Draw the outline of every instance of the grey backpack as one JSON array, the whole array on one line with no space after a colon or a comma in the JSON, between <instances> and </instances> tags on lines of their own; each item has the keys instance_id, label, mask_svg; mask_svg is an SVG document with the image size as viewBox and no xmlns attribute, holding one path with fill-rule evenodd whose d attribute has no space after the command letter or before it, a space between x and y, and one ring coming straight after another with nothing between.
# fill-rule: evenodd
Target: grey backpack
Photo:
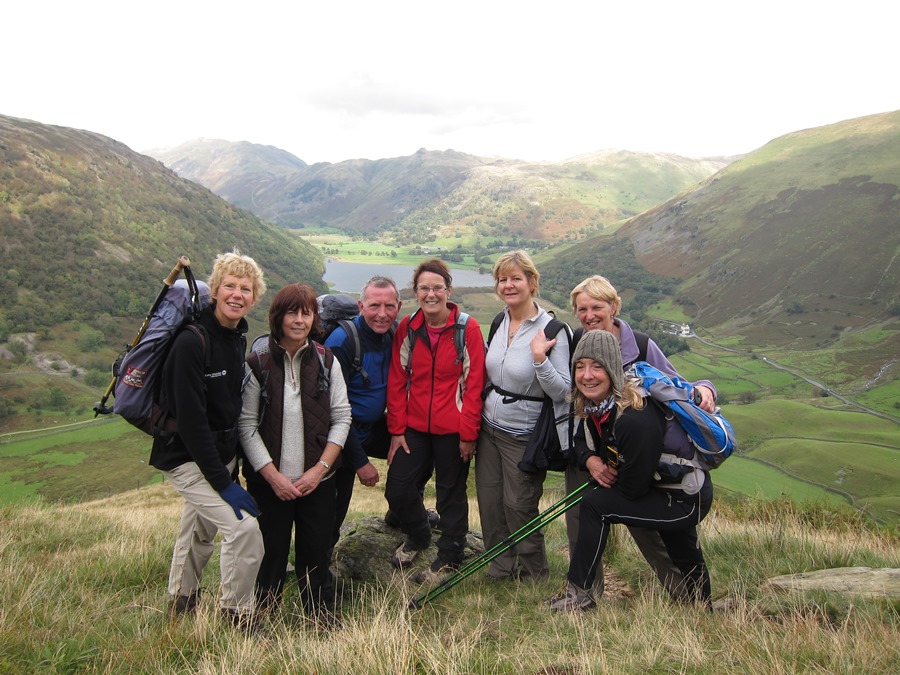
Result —
<instances>
[{"instance_id":1,"label":"grey backpack","mask_svg":"<svg viewBox=\"0 0 900 675\"><path fill-rule=\"evenodd\" d=\"M120 415L130 423L150 435L159 430L176 431L175 420L169 418L165 409L159 404L160 398L159 393L164 363L176 334L182 329L191 329L200 336L203 346L204 358L208 365L209 357L208 340L204 329L195 322L202 310L209 305L210 291L206 283L194 280L192 276L187 279L178 279L169 289L152 316L140 341L121 355L113 365L114 386L113 390L114 400L112 411Z\"/></svg>"}]
</instances>

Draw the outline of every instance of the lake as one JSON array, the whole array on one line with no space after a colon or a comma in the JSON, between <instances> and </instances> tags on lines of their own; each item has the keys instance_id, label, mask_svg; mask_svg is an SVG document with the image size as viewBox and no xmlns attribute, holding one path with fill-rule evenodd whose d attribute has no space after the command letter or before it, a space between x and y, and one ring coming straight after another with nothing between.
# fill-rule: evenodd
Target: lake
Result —
<instances>
[{"instance_id":1,"label":"lake","mask_svg":"<svg viewBox=\"0 0 900 675\"><path fill-rule=\"evenodd\" d=\"M326 257L323 280L331 286L334 291L354 293L359 293L363 286L372 276L381 275L392 278L401 289L409 287L415 267L408 265L396 265L374 264L337 261ZM479 274L477 270L454 269L450 268L454 287L493 287L494 283L493 277L489 274Z\"/></svg>"}]
</instances>

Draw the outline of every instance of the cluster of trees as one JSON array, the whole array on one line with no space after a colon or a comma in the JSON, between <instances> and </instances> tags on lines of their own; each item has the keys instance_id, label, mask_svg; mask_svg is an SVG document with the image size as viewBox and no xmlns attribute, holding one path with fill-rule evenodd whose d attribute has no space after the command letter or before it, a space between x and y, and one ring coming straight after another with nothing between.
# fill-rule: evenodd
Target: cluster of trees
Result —
<instances>
[{"instance_id":1,"label":"cluster of trees","mask_svg":"<svg viewBox=\"0 0 900 675\"><path fill-rule=\"evenodd\" d=\"M396 257L398 253L394 250L388 251L371 251L363 249L355 252L358 254L364 256ZM320 250L326 255L339 255L347 252L339 247L322 247Z\"/></svg>"}]
</instances>

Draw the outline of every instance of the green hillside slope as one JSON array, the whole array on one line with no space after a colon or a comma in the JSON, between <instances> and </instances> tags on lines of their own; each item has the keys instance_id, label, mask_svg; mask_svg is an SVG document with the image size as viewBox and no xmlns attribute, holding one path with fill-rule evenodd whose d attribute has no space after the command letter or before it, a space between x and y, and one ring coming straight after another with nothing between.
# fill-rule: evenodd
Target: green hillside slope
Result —
<instances>
[{"instance_id":1,"label":"green hillside slope","mask_svg":"<svg viewBox=\"0 0 900 675\"><path fill-rule=\"evenodd\" d=\"M878 339L883 348L892 344L897 354L897 317L900 312L900 110L786 135L735 162L695 188L628 221L613 237L597 236L556 252L543 267L550 289L563 294L589 273L607 273L624 290L662 291L678 301L698 325L715 329L717 334L740 336L744 344L810 349L821 347L852 331L884 325L890 333Z\"/></svg>"},{"instance_id":2,"label":"green hillside slope","mask_svg":"<svg viewBox=\"0 0 900 675\"><path fill-rule=\"evenodd\" d=\"M744 336L749 343L813 346L832 332L888 320L897 313L900 283L900 115L900 110L790 134L775 140L728 167L684 197L666 203L629 222L622 233L630 239L641 264L657 272L684 280L681 293L696 306L701 323Z\"/></svg>"},{"instance_id":3,"label":"green hillside slope","mask_svg":"<svg viewBox=\"0 0 900 675\"><path fill-rule=\"evenodd\" d=\"M324 291L322 257L314 248L219 198L206 189L179 177L156 160L134 152L115 140L93 133L0 116L0 244L6 269L0 280L0 338L11 332L46 330L68 320L94 320L100 315L137 317L146 311L149 302L179 255L189 255L199 275L207 275L214 255L236 246L259 261L272 287L288 281L306 281Z\"/></svg>"}]
</instances>

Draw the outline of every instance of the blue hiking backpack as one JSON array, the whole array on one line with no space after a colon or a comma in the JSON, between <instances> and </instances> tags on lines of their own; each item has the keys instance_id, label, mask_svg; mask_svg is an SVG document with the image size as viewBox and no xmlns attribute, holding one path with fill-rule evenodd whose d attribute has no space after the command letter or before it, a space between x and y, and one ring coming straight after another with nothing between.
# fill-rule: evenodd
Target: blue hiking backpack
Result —
<instances>
[{"instance_id":1,"label":"blue hiking backpack","mask_svg":"<svg viewBox=\"0 0 900 675\"><path fill-rule=\"evenodd\" d=\"M631 365L626 374L635 378L651 398L665 408L667 419L675 419L684 431L695 450L696 457L705 469L716 469L738 448L733 428L717 409L715 413L711 414L701 409L694 399L694 386L678 377L671 378L645 361L638 361Z\"/></svg>"}]
</instances>

